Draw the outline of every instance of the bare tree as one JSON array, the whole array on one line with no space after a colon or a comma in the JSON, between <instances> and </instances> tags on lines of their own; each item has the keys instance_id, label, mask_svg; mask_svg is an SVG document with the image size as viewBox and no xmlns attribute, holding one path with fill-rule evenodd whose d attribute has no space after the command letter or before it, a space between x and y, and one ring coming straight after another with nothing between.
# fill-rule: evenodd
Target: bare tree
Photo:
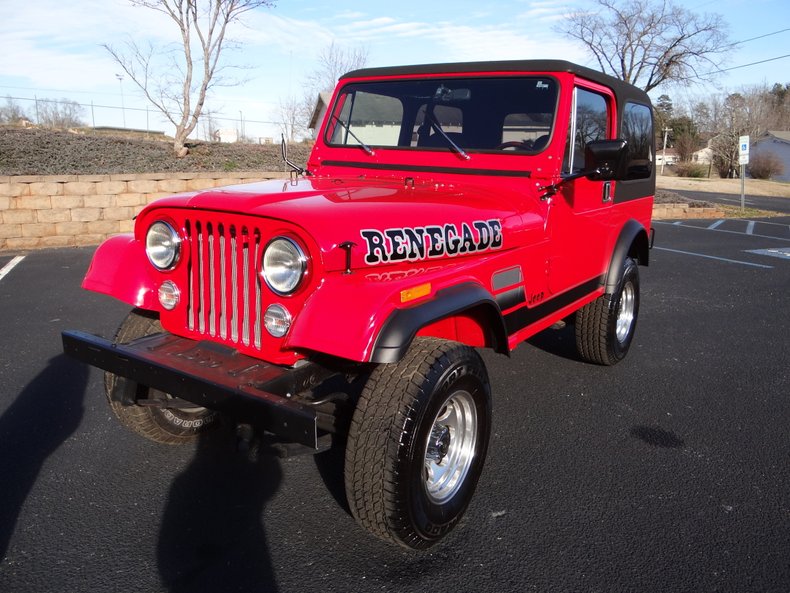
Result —
<instances>
[{"instance_id":1,"label":"bare tree","mask_svg":"<svg viewBox=\"0 0 790 593\"><path fill-rule=\"evenodd\" d=\"M37 116L38 124L48 128L65 129L85 126L82 120L84 110L80 104L72 100L66 99L54 100L46 99L42 99L38 101Z\"/></svg>"},{"instance_id":2,"label":"bare tree","mask_svg":"<svg viewBox=\"0 0 790 593\"><path fill-rule=\"evenodd\" d=\"M202 115L201 119L203 130L203 135L206 140L213 142L218 142L220 139L219 130L219 126L215 118L215 112L207 108Z\"/></svg>"},{"instance_id":3,"label":"bare tree","mask_svg":"<svg viewBox=\"0 0 790 593\"><path fill-rule=\"evenodd\" d=\"M10 96L6 96L6 104L4 107L0 107L0 123L5 124L18 124L28 119L22 108Z\"/></svg>"},{"instance_id":4,"label":"bare tree","mask_svg":"<svg viewBox=\"0 0 790 593\"><path fill-rule=\"evenodd\" d=\"M311 117L320 93L332 91L342 75L350 71L366 67L370 51L366 47L347 48L337 45L334 41L325 47L316 58L316 68L307 76L303 90L303 96L299 110L299 118L298 126L304 130L308 130Z\"/></svg>"},{"instance_id":5,"label":"bare tree","mask_svg":"<svg viewBox=\"0 0 790 593\"><path fill-rule=\"evenodd\" d=\"M749 126L747 108L747 101L741 93L734 93L727 96L717 107L718 115L717 123L718 127L717 134L710 143L713 151L713 164L721 177L735 177L738 172L738 140L739 136L748 134Z\"/></svg>"},{"instance_id":6,"label":"bare tree","mask_svg":"<svg viewBox=\"0 0 790 593\"><path fill-rule=\"evenodd\" d=\"M281 98L279 102L276 118L280 125L281 132L289 143L295 142L297 137L307 131L305 122L309 121L310 113L307 113L307 103L293 96L285 98Z\"/></svg>"},{"instance_id":7,"label":"bare tree","mask_svg":"<svg viewBox=\"0 0 790 593\"><path fill-rule=\"evenodd\" d=\"M217 75L221 69L220 62L228 25L239 20L245 13L262 6L273 6L272 0L129 0L133 5L143 7L165 14L179 28L180 46L178 52L170 53L173 62L167 68L158 68L154 58L160 52L153 46L141 47L136 41L130 40L123 51L108 44L103 45L154 106L175 126L174 151L178 156L185 156L188 152L185 142L197 125L206 100L207 91L221 82Z\"/></svg>"},{"instance_id":8,"label":"bare tree","mask_svg":"<svg viewBox=\"0 0 790 593\"><path fill-rule=\"evenodd\" d=\"M687 83L694 79L709 80L733 46L728 40L726 25L720 15L714 14L699 15L674 4L671 0L594 0L600 9L594 14L578 12L571 15L558 29L561 33L580 42L592 52L602 71L649 91L666 82Z\"/></svg>"},{"instance_id":9,"label":"bare tree","mask_svg":"<svg viewBox=\"0 0 790 593\"><path fill-rule=\"evenodd\" d=\"M321 51L316 60L316 67L307 78L307 87L315 94L322 92L332 91L340 77L347 72L364 67L367 63L369 55L369 50L363 47L353 48L344 48L338 45L333 41Z\"/></svg>"}]
</instances>

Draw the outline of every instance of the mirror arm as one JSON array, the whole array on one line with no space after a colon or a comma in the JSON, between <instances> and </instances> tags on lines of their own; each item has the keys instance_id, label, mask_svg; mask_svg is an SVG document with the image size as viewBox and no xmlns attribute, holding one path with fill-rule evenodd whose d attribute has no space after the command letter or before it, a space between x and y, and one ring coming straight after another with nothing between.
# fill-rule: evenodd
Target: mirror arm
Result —
<instances>
[{"instance_id":1,"label":"mirror arm","mask_svg":"<svg viewBox=\"0 0 790 593\"><path fill-rule=\"evenodd\" d=\"M594 169L585 170L575 173L562 176L558 182L541 187L537 190L540 192L544 192L540 197L541 200L546 200L556 194L562 185L568 182L584 177L596 176L601 175L601 168L596 168Z\"/></svg>"}]
</instances>

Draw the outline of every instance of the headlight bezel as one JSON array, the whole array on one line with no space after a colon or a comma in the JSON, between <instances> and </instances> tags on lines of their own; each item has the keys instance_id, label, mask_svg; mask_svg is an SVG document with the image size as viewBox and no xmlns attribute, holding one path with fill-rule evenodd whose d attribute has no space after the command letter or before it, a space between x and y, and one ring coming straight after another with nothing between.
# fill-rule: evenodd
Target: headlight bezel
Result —
<instances>
[{"instance_id":1,"label":"headlight bezel","mask_svg":"<svg viewBox=\"0 0 790 593\"><path fill-rule=\"evenodd\" d=\"M282 297L290 296L297 292L308 275L309 267L309 259L304 248L292 237L285 235L279 235L272 238L266 245L262 253L260 261L260 275L267 287L275 294ZM293 280L284 282L280 279L271 277L276 273L271 270L278 267L270 262L266 264L272 249L276 249L281 244L285 247L285 251L290 252L293 264L284 266L293 274ZM279 270L281 272L282 264L281 262Z\"/></svg>"},{"instance_id":2,"label":"headlight bezel","mask_svg":"<svg viewBox=\"0 0 790 593\"><path fill-rule=\"evenodd\" d=\"M149 261L153 267L159 271L164 272L170 271L176 267L181 259L182 249L182 238L172 223L163 219L157 219L149 226L145 236L145 250ZM165 241L155 245L151 234L155 231L160 232L159 236L164 238L166 234ZM163 258L153 250L155 249L165 249L168 251L167 256Z\"/></svg>"}]
</instances>

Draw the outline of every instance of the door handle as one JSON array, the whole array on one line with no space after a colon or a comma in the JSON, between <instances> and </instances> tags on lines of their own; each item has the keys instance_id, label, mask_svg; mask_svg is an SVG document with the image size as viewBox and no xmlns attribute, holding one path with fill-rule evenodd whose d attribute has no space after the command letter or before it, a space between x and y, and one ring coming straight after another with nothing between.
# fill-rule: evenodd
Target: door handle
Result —
<instances>
[{"instance_id":1,"label":"door handle","mask_svg":"<svg viewBox=\"0 0 790 593\"><path fill-rule=\"evenodd\" d=\"M608 203L612 201L611 192L611 181L607 181L603 183L602 196L602 203Z\"/></svg>"}]
</instances>

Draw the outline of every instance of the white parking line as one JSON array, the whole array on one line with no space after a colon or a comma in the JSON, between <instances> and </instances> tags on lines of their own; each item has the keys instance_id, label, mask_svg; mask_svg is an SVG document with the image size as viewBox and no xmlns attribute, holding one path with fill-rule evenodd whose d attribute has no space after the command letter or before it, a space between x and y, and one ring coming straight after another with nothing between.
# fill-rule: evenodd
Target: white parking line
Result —
<instances>
[{"instance_id":1,"label":"white parking line","mask_svg":"<svg viewBox=\"0 0 790 593\"><path fill-rule=\"evenodd\" d=\"M698 226L690 224L684 224L687 220L672 222L656 221L652 221L652 224L657 225L667 225L678 226L682 228L725 233L743 235L747 235L747 233L739 231L734 231L717 228L712 229L708 227ZM780 241L790 241L790 238L780 237L768 235L756 234L752 234L747 236L770 239Z\"/></svg>"},{"instance_id":2,"label":"white parking line","mask_svg":"<svg viewBox=\"0 0 790 593\"><path fill-rule=\"evenodd\" d=\"M3 267L0 271L0 281L17 265L23 260L25 256L16 256Z\"/></svg>"},{"instance_id":3,"label":"white parking line","mask_svg":"<svg viewBox=\"0 0 790 593\"><path fill-rule=\"evenodd\" d=\"M780 223L772 222L764 220L755 221L753 222L758 222L762 225L770 225L790 228L790 226L785 223ZM729 219L733 221L748 222L752 222L747 219L735 218Z\"/></svg>"},{"instance_id":4,"label":"white parking line","mask_svg":"<svg viewBox=\"0 0 790 593\"><path fill-rule=\"evenodd\" d=\"M718 221L713 223L709 226L707 227L709 231L717 228L725 222L725 220L723 219L722 220L718 220Z\"/></svg>"},{"instance_id":5,"label":"white parking line","mask_svg":"<svg viewBox=\"0 0 790 593\"><path fill-rule=\"evenodd\" d=\"M746 232L746 234L750 235L754 235L753 234L755 223L755 221L748 221Z\"/></svg>"},{"instance_id":6,"label":"white parking line","mask_svg":"<svg viewBox=\"0 0 790 593\"><path fill-rule=\"evenodd\" d=\"M743 265L767 269L773 269L773 266L765 265L719 257L703 254L684 251L654 246L654 250L666 251L681 254L695 256L714 260Z\"/></svg>"}]
</instances>

